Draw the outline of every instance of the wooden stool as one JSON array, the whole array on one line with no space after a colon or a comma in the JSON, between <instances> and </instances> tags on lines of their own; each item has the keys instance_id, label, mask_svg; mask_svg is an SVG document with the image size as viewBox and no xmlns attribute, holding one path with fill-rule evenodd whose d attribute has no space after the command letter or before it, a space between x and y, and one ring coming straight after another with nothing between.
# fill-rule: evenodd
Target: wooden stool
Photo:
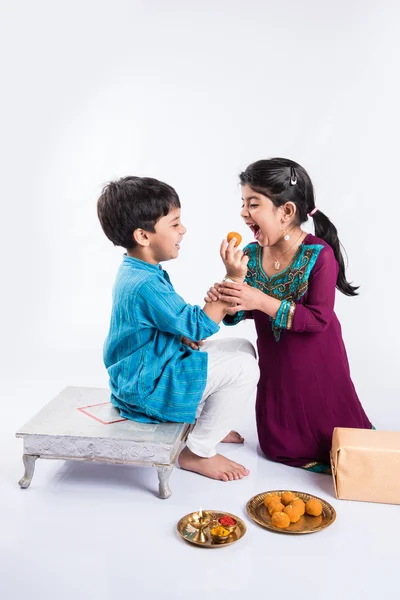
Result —
<instances>
[{"instance_id":1,"label":"wooden stool","mask_svg":"<svg viewBox=\"0 0 400 600\"><path fill-rule=\"evenodd\" d=\"M121 418L119 411L109 403L109 389L78 387L67 387L31 419L15 436L24 438L24 450L23 459L25 467L25 474L19 482L20 488L28 488L33 478L36 458L105 462L115 464L153 466L157 469L159 481L159 497L165 499L170 496L169 479L177 457L181 443L185 441L190 429L190 424L177 423L145 424Z\"/></svg>"}]
</instances>

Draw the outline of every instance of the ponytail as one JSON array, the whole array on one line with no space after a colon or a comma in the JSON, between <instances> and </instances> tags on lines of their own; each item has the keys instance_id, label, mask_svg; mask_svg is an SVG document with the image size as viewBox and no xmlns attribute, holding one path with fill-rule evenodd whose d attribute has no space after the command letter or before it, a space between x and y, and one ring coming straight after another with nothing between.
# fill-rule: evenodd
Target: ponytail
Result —
<instances>
[{"instance_id":1,"label":"ponytail","mask_svg":"<svg viewBox=\"0 0 400 600\"><path fill-rule=\"evenodd\" d=\"M351 285L347 280L345 274L345 264L341 248L342 248L336 228L326 215L317 209L312 216L314 223L316 236L324 240L333 250L334 254L339 266L339 271L336 286L338 290L347 296L354 296L359 295L357 291L359 288Z\"/></svg>"}]
</instances>

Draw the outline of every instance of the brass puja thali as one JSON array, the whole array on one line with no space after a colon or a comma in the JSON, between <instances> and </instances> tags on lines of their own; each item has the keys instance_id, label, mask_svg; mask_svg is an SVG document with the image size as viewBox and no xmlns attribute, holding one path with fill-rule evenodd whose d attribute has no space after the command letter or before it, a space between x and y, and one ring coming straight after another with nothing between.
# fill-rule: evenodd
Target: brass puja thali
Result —
<instances>
[{"instance_id":1,"label":"brass puja thali","mask_svg":"<svg viewBox=\"0 0 400 600\"><path fill-rule=\"evenodd\" d=\"M207 548L217 548L230 545L242 538L246 532L246 525L240 518L230 513L212 510L201 510L187 514L178 521L177 528L179 535L186 541L193 544ZM226 524L224 527L221 523L221 521Z\"/></svg>"},{"instance_id":2,"label":"brass puja thali","mask_svg":"<svg viewBox=\"0 0 400 600\"><path fill-rule=\"evenodd\" d=\"M335 510L329 503L322 499L309 494L292 490L292 493L306 503L311 499L317 499L322 505L322 514L318 516L311 516L307 514L302 515L296 523L291 523L287 528L279 528L273 525L272 518L264 501L267 496L276 495L281 497L285 490L273 490L261 493L255 496L248 501L246 508L249 515L254 521L263 527L272 531L280 533L293 534L304 534L317 532L331 525L336 520L336 514Z\"/></svg>"}]
</instances>

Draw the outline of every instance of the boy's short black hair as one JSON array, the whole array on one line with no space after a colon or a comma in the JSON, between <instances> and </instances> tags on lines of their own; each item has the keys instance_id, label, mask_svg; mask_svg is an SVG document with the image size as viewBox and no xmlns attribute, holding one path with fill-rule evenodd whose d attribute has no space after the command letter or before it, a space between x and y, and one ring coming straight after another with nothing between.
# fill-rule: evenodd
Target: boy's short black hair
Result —
<instances>
[{"instance_id":1,"label":"boy's short black hair","mask_svg":"<svg viewBox=\"0 0 400 600\"><path fill-rule=\"evenodd\" d=\"M175 190L167 184L152 178L129 176L109 183L105 186L97 203L97 214L105 234L115 245L130 249L137 245L133 237L133 232L138 228L151 232L155 231L155 224L162 217L167 215L172 208L180 208L179 198Z\"/></svg>"}]
</instances>

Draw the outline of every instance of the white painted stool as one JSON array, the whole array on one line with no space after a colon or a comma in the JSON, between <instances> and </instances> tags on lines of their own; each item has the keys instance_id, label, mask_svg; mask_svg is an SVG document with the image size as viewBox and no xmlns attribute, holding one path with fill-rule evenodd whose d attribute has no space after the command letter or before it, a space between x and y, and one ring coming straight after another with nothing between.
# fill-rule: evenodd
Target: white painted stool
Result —
<instances>
[{"instance_id":1,"label":"white painted stool","mask_svg":"<svg viewBox=\"0 0 400 600\"><path fill-rule=\"evenodd\" d=\"M106 462L104 463L150 466L156 467L159 480L159 496L164 499L170 497L169 479L176 460L181 443L185 441L190 428L189 424L179 423L145 424L121 418L119 411L109 403L109 389L78 387L67 387L17 432L15 436L24 438L24 450L23 459L25 467L25 473L19 484L21 488L28 488L31 483L37 458Z\"/></svg>"}]
</instances>

